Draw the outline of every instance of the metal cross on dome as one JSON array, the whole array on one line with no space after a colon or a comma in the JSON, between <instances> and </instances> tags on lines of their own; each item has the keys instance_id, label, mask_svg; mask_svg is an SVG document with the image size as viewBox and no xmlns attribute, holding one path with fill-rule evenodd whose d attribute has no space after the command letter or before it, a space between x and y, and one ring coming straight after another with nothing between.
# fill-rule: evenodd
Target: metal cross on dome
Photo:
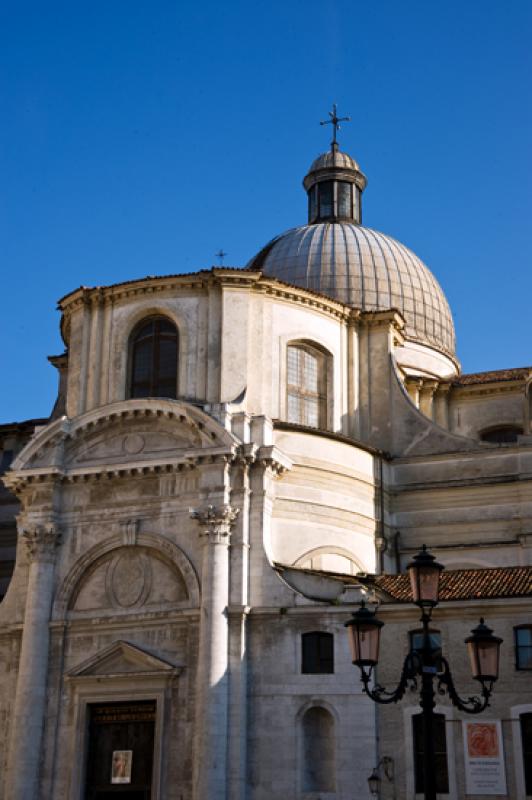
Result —
<instances>
[{"instance_id":1,"label":"metal cross on dome","mask_svg":"<svg viewBox=\"0 0 532 800\"><path fill-rule=\"evenodd\" d=\"M332 107L333 110L328 112L330 118L329 120L321 121L320 125L332 124L333 128L333 138L331 144L332 148L337 145L337 131L341 129L340 122L351 121L351 118L348 116L341 118L337 116L337 105L335 102Z\"/></svg>"},{"instance_id":2,"label":"metal cross on dome","mask_svg":"<svg viewBox=\"0 0 532 800\"><path fill-rule=\"evenodd\" d=\"M227 254L226 251L225 253L221 247L220 250L214 255L219 259L219 263L221 267L222 266L224 261L224 259Z\"/></svg>"}]
</instances>

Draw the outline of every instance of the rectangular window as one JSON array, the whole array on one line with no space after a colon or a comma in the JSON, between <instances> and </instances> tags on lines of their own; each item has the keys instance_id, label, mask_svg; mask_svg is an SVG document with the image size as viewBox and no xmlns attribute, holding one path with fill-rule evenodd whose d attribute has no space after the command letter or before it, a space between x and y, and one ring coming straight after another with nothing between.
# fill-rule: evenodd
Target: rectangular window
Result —
<instances>
[{"instance_id":1,"label":"rectangular window","mask_svg":"<svg viewBox=\"0 0 532 800\"><path fill-rule=\"evenodd\" d=\"M307 674L330 674L334 672L334 635L326 632L313 632L302 634L302 673Z\"/></svg>"},{"instance_id":2,"label":"rectangular window","mask_svg":"<svg viewBox=\"0 0 532 800\"><path fill-rule=\"evenodd\" d=\"M532 626L521 626L514 628L515 640L515 647L516 669L521 670L532 670Z\"/></svg>"},{"instance_id":3,"label":"rectangular window","mask_svg":"<svg viewBox=\"0 0 532 800\"><path fill-rule=\"evenodd\" d=\"M287 418L289 422L314 427L326 427L326 360L324 354L308 345L300 345L288 345L287 350Z\"/></svg>"},{"instance_id":4,"label":"rectangular window","mask_svg":"<svg viewBox=\"0 0 532 800\"><path fill-rule=\"evenodd\" d=\"M436 667L440 673L443 667L441 660L442 652L441 635L440 631L434 629L429 631L429 643L433 653ZM418 651L422 649L424 644L424 633L422 629L417 629L415 630L409 631L410 647L411 651Z\"/></svg>"},{"instance_id":5,"label":"rectangular window","mask_svg":"<svg viewBox=\"0 0 532 800\"><path fill-rule=\"evenodd\" d=\"M521 740L522 744L523 761L525 776L525 787L526 795L532 795L532 713L528 713L520 715Z\"/></svg>"},{"instance_id":6,"label":"rectangular window","mask_svg":"<svg viewBox=\"0 0 532 800\"><path fill-rule=\"evenodd\" d=\"M443 794L449 794L449 789L445 721L445 716L441 714L434 714L434 738L436 785L436 792ZM423 730L423 714L417 714L412 717L414 750L415 790L416 794L422 794L424 790L424 753Z\"/></svg>"},{"instance_id":7,"label":"rectangular window","mask_svg":"<svg viewBox=\"0 0 532 800\"><path fill-rule=\"evenodd\" d=\"M337 197L338 209L337 216L350 219L352 218L351 197L351 192L352 188L350 183L343 181L337 182Z\"/></svg>"},{"instance_id":8,"label":"rectangular window","mask_svg":"<svg viewBox=\"0 0 532 800\"><path fill-rule=\"evenodd\" d=\"M327 181L318 184L319 194L319 215L321 219L333 217L333 181Z\"/></svg>"}]
</instances>

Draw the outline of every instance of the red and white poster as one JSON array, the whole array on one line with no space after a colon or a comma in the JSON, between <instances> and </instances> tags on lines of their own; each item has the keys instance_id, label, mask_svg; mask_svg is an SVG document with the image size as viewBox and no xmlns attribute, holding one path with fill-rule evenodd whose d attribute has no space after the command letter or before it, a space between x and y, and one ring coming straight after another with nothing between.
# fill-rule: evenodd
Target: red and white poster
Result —
<instances>
[{"instance_id":1,"label":"red and white poster","mask_svg":"<svg viewBox=\"0 0 532 800\"><path fill-rule=\"evenodd\" d=\"M504 761L501 721L484 720L480 721L462 721L465 761L466 795L506 795L507 791Z\"/></svg>"}]
</instances>

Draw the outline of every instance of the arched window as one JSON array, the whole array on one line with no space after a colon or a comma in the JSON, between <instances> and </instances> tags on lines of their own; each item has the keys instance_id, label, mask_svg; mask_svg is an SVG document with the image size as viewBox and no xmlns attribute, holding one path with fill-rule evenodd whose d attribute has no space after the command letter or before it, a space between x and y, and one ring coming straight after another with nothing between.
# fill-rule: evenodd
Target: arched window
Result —
<instances>
[{"instance_id":1,"label":"arched window","mask_svg":"<svg viewBox=\"0 0 532 800\"><path fill-rule=\"evenodd\" d=\"M144 320L133 330L130 341L130 369L129 398L152 397L177 398L178 337L178 333L174 324L164 317L152 317Z\"/></svg>"},{"instance_id":2,"label":"arched window","mask_svg":"<svg viewBox=\"0 0 532 800\"><path fill-rule=\"evenodd\" d=\"M308 709L302 717L302 766L301 783L303 792L334 792L336 787L335 742L334 717L325 708L316 706Z\"/></svg>"},{"instance_id":3,"label":"arched window","mask_svg":"<svg viewBox=\"0 0 532 800\"><path fill-rule=\"evenodd\" d=\"M334 638L332 633L320 631L306 633L302 635L302 673L307 674L325 674L334 672Z\"/></svg>"},{"instance_id":4,"label":"arched window","mask_svg":"<svg viewBox=\"0 0 532 800\"><path fill-rule=\"evenodd\" d=\"M305 343L288 345L287 350L287 418L289 422L319 428L327 428L327 357L321 350Z\"/></svg>"}]
</instances>

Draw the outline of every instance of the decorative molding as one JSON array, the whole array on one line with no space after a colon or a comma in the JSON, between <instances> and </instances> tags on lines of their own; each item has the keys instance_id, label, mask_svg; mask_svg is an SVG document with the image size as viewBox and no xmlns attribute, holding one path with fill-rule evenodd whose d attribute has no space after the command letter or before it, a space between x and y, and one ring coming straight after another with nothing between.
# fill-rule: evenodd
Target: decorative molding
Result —
<instances>
[{"instance_id":1,"label":"decorative molding","mask_svg":"<svg viewBox=\"0 0 532 800\"><path fill-rule=\"evenodd\" d=\"M229 505L225 504L221 506L208 505L202 509L190 509L190 514L191 518L197 520L201 529L200 534L209 544L228 544L231 532L231 528L239 513L239 509L235 509Z\"/></svg>"},{"instance_id":2,"label":"decorative molding","mask_svg":"<svg viewBox=\"0 0 532 800\"><path fill-rule=\"evenodd\" d=\"M139 519L130 519L122 523L122 536L124 545L133 545L137 544L137 538L139 527Z\"/></svg>"},{"instance_id":3,"label":"decorative molding","mask_svg":"<svg viewBox=\"0 0 532 800\"><path fill-rule=\"evenodd\" d=\"M30 562L47 562L52 563L55 558L55 551L61 540L61 535L55 524L51 523L46 525L37 525L25 527L22 532L22 540L25 546L26 553Z\"/></svg>"}]
</instances>

